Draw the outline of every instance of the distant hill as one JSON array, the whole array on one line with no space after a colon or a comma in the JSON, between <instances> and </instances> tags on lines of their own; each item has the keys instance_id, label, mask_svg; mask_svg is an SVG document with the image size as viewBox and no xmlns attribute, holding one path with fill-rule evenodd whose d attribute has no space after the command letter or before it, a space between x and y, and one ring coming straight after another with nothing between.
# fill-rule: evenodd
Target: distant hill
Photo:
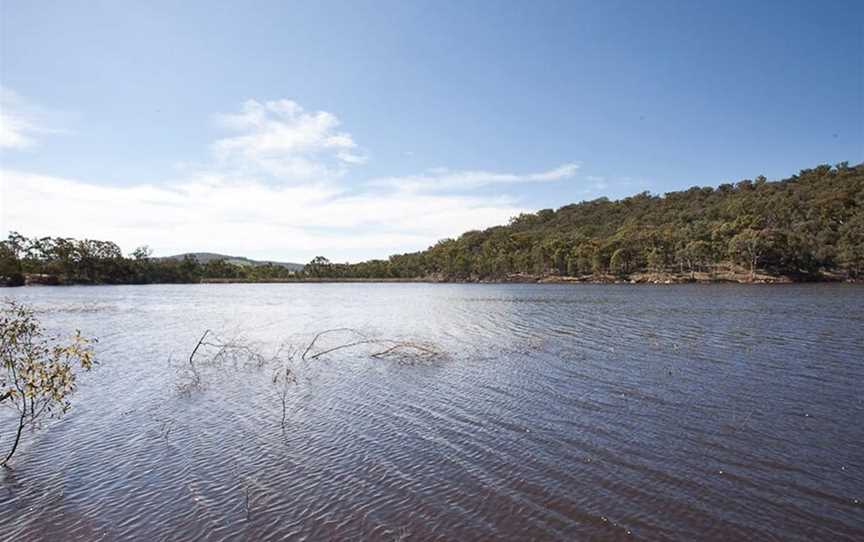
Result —
<instances>
[{"instance_id":1,"label":"distant hill","mask_svg":"<svg viewBox=\"0 0 864 542\"><path fill-rule=\"evenodd\" d=\"M277 266L283 267L292 271L300 271L304 268L303 264L287 262L267 261L263 261L255 260L244 257L233 256L206 252L198 252L194 253L187 253L164 257L158 259L169 260L181 260L188 255L196 259L198 263L203 264L216 260L224 260L228 263L243 267L249 266L254 267L270 264Z\"/></svg>"}]
</instances>

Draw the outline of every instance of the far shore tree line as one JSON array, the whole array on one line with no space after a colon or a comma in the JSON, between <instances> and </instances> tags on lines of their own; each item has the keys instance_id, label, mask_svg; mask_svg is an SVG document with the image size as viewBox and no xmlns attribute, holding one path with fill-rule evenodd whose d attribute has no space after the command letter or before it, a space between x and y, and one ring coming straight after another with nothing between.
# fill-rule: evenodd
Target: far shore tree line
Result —
<instances>
[{"instance_id":1,"label":"far shore tree line","mask_svg":"<svg viewBox=\"0 0 864 542\"><path fill-rule=\"evenodd\" d=\"M513 217L509 224L465 233L455 239L446 239L423 251L352 264L334 263L319 255L298 272L276 264L239 266L220 259L201 264L191 256L181 259L153 258L145 246L125 257L113 242L47 237L32 240L13 232L0 245L0 278L8 284L23 283L25 275L43 275L64 283L185 283L213 279L260 281L303 279L353 279L506 280L514 276L613 277L623 278L642 273L691 275L735 268L754 276L757 272L800 280L815 280L828 277L864 278L864 164L841 163L835 166L822 165L777 182L769 182L763 176L717 187L696 187L659 196L645 192L613 202L604 198Z\"/></svg>"},{"instance_id":2,"label":"far shore tree line","mask_svg":"<svg viewBox=\"0 0 864 542\"><path fill-rule=\"evenodd\" d=\"M126 257L115 242L55 237L28 238L16 232L11 232L5 241L0 241L0 280L11 286L23 285L26 279L39 284L140 284L163 283L198 283L205 279L233 279L259 281L294 278L297 274L286 267L271 263L241 266L218 258L201 264L192 254L179 258L154 258L148 246L139 247Z\"/></svg>"}]
</instances>

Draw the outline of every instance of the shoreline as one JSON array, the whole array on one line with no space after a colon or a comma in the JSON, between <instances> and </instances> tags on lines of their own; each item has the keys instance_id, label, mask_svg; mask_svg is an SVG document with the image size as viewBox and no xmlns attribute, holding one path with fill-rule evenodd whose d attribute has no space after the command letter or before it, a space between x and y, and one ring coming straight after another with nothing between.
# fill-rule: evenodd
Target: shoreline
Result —
<instances>
[{"instance_id":1,"label":"shoreline","mask_svg":"<svg viewBox=\"0 0 864 542\"><path fill-rule=\"evenodd\" d=\"M39 280L44 277L33 277L24 284L16 286L0 285L0 288L55 286L99 286L165 284L247 284L362 283L379 284L400 283L445 284L582 284L666 285L687 284L725 284L758 285L845 283L846 284L864 284L864 279L854 279L843 276L822 274L818 276L794 277L783 275L770 275L758 273L752 276L748 273L721 273L715 274L701 273L687 274L649 273L640 273L622 277L608 275L575 277L555 275L515 275L494 279L475 278L457 279L438 277L402 278L392 278L304 277L280 279L205 278L197 282L108 283L65 282L54 276L51 280Z\"/></svg>"},{"instance_id":2,"label":"shoreline","mask_svg":"<svg viewBox=\"0 0 864 542\"><path fill-rule=\"evenodd\" d=\"M743 285L768 284L774 285L787 284L844 283L853 284L864 284L862 280L843 278L810 278L806 280L796 280L787 276L758 276L752 279L746 278L717 277L708 279L684 277L665 277L661 278L637 277L618 278L614 277L597 277L541 276L539 277L512 277L497 279L452 279L430 278L308 278L261 280L239 279L203 279L200 284L214 284L323 283L413 283L436 284L585 284L664 285L687 284L739 284Z\"/></svg>"}]
</instances>

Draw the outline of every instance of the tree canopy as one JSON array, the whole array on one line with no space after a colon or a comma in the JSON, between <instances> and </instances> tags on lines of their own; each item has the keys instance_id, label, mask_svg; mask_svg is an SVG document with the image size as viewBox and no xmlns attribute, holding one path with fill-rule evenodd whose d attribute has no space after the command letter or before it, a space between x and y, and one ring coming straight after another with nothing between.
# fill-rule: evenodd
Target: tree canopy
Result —
<instances>
[{"instance_id":1,"label":"tree canopy","mask_svg":"<svg viewBox=\"0 0 864 542\"><path fill-rule=\"evenodd\" d=\"M783 181L769 182L763 176L713 188L695 186L687 190L658 195L645 192L615 202L604 198L513 217L509 224L465 233L455 239L446 239L423 251L349 265L330 265L332 277L437 277L443 280L502 279L512 275L607 276L626 277L637 273L660 272L684 274L733 268L791 277L799 280L823 278L833 274L860 279L864 270L864 163L853 167L844 162L833 167L825 165L805 170Z\"/></svg>"}]
</instances>

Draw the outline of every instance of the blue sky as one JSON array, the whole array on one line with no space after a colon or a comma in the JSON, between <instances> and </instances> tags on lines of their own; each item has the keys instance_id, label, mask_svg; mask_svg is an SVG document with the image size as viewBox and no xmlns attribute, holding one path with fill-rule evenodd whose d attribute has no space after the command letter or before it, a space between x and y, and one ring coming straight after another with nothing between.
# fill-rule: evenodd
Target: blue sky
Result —
<instances>
[{"instance_id":1,"label":"blue sky","mask_svg":"<svg viewBox=\"0 0 864 542\"><path fill-rule=\"evenodd\" d=\"M0 227L30 235L65 235L116 240L126 252L146 242L159 254L203 250L304 262L319 254L350 261L424 248L440 238L503 222L514 214L604 196L616 198L647 190L655 193L764 175L777 179L818 164L864 160L864 10L862 2L252 2L0 2L0 182Z\"/></svg>"}]
</instances>

